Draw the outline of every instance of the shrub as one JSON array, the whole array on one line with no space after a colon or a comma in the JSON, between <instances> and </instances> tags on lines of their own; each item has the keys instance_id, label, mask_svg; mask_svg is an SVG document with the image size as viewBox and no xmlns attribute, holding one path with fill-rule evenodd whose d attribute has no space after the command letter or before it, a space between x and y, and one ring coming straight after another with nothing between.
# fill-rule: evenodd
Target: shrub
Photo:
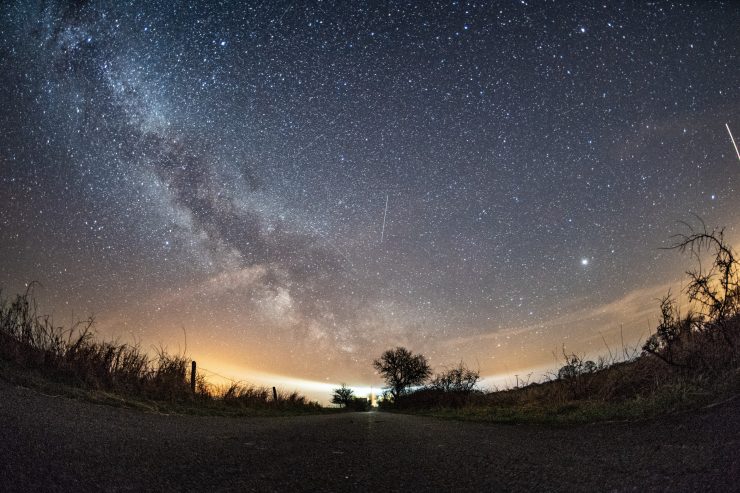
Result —
<instances>
[{"instance_id":1,"label":"shrub","mask_svg":"<svg viewBox=\"0 0 740 493\"><path fill-rule=\"evenodd\" d=\"M369 411L371 406L369 400L366 398L357 397L353 397L351 401L347 407L352 410L358 412L362 412Z\"/></svg>"},{"instance_id":2,"label":"shrub","mask_svg":"<svg viewBox=\"0 0 740 493\"><path fill-rule=\"evenodd\" d=\"M457 392L468 393L473 391L480 378L479 371L474 371L467 368L463 362L460 362L458 366L438 374L431 380L429 387L432 389L444 392Z\"/></svg>"}]
</instances>

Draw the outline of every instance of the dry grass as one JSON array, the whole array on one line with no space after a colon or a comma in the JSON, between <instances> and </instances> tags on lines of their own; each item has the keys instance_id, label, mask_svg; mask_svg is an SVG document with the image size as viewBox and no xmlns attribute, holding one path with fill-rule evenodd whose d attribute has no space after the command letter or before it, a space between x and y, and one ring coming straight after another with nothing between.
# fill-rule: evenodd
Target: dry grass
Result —
<instances>
[{"instance_id":1,"label":"dry grass","mask_svg":"<svg viewBox=\"0 0 740 493\"><path fill-rule=\"evenodd\" d=\"M564 365L557 371L546 376L545 381L516 388L488 391L446 392L433 388L426 388L404 395L398 400L397 409L446 417L504 422L579 422L601 420L642 418L703 405L740 391L740 367L737 356L740 352L740 314L722 322L722 333L716 328L716 321L694 324L691 331L656 350L657 354L634 349L625 353L633 355L622 361L615 361L613 356L592 363L576 355L563 355ZM676 324L686 324L682 318Z\"/></svg>"},{"instance_id":2,"label":"dry grass","mask_svg":"<svg viewBox=\"0 0 740 493\"><path fill-rule=\"evenodd\" d=\"M188 372L192 361L184 354L171 354L164 348L154 348L151 355L143 350L140 345L98 340L93 331L94 322L91 318L67 328L56 325L49 316L40 316L33 295L34 283L25 292L10 300L0 294L0 359L6 372L18 376L21 371L32 372L42 378L68 387L85 389L105 394L110 392L131 398L213 409L224 407L241 409L282 410L316 410L320 407L297 393L279 392L277 400L273 398L271 389L240 384L224 388L210 384L202 374L197 376L195 394L191 390Z\"/></svg>"},{"instance_id":3,"label":"dry grass","mask_svg":"<svg viewBox=\"0 0 740 493\"><path fill-rule=\"evenodd\" d=\"M577 355L563 353L563 367L547 376L546 381L512 389L484 392L465 389L452 392L434 385L400 397L395 403L395 408L457 417L506 421L575 421L640 417L703 404L740 391L740 265L738 255L726 241L722 229L709 230L702 221L700 228L695 229L688 225L689 233L676 236L677 241L672 248L688 253L698 261L698 267L688 272L689 281L686 290L691 305L699 309L682 316L677 303L670 293L660 301L660 320L655 333L651 335L641 349L623 347L620 355L611 354L594 362ZM702 268L702 256L710 258L709 268Z\"/></svg>"},{"instance_id":4,"label":"dry grass","mask_svg":"<svg viewBox=\"0 0 740 493\"><path fill-rule=\"evenodd\" d=\"M244 408L258 408L262 409L273 408L285 409L300 408L312 408L317 406L317 404L310 402L303 396L296 392L277 391L277 400L273 400L272 389L261 386L254 386L237 382L226 386L212 387L208 391L212 399L217 399L229 406Z\"/></svg>"}]
</instances>

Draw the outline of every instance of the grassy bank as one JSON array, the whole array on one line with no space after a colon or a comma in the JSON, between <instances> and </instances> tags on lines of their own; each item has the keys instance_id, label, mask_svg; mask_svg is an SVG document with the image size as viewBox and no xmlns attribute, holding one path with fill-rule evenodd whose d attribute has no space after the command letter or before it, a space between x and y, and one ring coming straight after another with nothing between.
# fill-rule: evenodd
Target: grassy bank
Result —
<instances>
[{"instance_id":1,"label":"grassy bank","mask_svg":"<svg viewBox=\"0 0 740 493\"><path fill-rule=\"evenodd\" d=\"M240 383L223 386L211 384L202 374L196 377L195 393L191 388L188 372L191 361L185 354L172 354L159 347L147 353L140 345L101 340L94 334L94 319L88 319L70 327L56 326L50 317L39 315L33 292L33 283L25 292L10 299L0 294L0 378L17 385L29 386L50 394L59 394L105 404L129 407L155 412L230 415L276 415L323 412L320 405L295 392L278 391L276 400L271 389Z\"/></svg>"},{"instance_id":2,"label":"grassy bank","mask_svg":"<svg viewBox=\"0 0 740 493\"><path fill-rule=\"evenodd\" d=\"M484 392L454 384L443 388L433 383L426 387L400 396L388 406L394 410L445 417L502 422L534 422L563 423L646 418L668 413L694 409L734 397L740 393L740 264L737 254L726 240L722 229L709 230L702 222L700 229L691 229L684 235L678 235L672 248L691 255L699 266L689 271L686 292L690 309L683 315L676 299L669 293L659 302L660 318L655 331L640 349L622 350L621 362L612 354L594 361L563 352L564 366L546 377L546 381L504 391Z\"/></svg>"},{"instance_id":3,"label":"grassy bank","mask_svg":"<svg viewBox=\"0 0 740 493\"><path fill-rule=\"evenodd\" d=\"M701 319L694 316L680 317L665 312L657 333L665 336L649 339L641 352L636 352L626 361L616 362L605 357L596 362L584 360L576 355L564 355L565 366L547 376L543 382L512 389L491 391L445 391L435 388L424 388L405 394L387 406L390 410L459 419L508 423L577 423L611 420L633 420L701 408L740 394L740 315L736 314L721 321Z\"/></svg>"},{"instance_id":4,"label":"grassy bank","mask_svg":"<svg viewBox=\"0 0 740 493\"><path fill-rule=\"evenodd\" d=\"M454 419L502 423L574 424L603 421L615 421L648 419L664 415L695 410L737 397L740 393L740 372L727 373L724 378L711 381L680 376L674 379L652 382L645 387L627 394L615 395L611 398L605 398L595 393L576 398L570 398L562 394L563 386L561 382L553 381L510 390L472 393L466 396L457 396L457 404L450 405L448 396L427 396L424 403L420 403L412 394L408 400L400 399L399 407L389 409L400 412ZM630 366L640 367L646 361L640 361L621 367L620 372L631 371ZM637 372L643 369L634 368Z\"/></svg>"}]
</instances>

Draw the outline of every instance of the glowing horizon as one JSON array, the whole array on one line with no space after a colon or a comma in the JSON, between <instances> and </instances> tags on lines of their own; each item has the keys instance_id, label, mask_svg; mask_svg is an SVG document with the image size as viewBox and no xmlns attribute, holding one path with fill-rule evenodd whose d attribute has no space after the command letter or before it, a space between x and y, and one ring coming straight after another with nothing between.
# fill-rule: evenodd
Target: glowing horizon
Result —
<instances>
[{"instance_id":1,"label":"glowing horizon","mask_svg":"<svg viewBox=\"0 0 740 493\"><path fill-rule=\"evenodd\" d=\"M640 343L654 327L660 298L670 289L678 295L691 259L663 249L685 221L723 227L736 244L740 230L740 168L733 130L740 127L739 75L734 47L740 46L738 10L715 4L657 6L481 4L431 2L368 7L346 1L329 10L313 4L288 9L280 2L189 2L187 10L166 2L78 2L13 0L0 6L0 105L0 289L11 295L38 280L41 309L64 323L95 314L103 337L179 349L225 377L269 375L322 392L325 384L380 385L371 364L384 350L399 345L427 356L435 371L462 361L494 379L544 367L556 368L560 349L591 355Z\"/></svg>"}]
</instances>

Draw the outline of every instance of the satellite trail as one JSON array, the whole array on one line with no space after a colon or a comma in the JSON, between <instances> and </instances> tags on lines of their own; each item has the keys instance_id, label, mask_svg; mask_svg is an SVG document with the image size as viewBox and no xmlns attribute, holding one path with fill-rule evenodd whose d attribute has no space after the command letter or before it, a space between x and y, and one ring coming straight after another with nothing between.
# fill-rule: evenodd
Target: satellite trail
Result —
<instances>
[{"instance_id":1,"label":"satellite trail","mask_svg":"<svg viewBox=\"0 0 740 493\"><path fill-rule=\"evenodd\" d=\"M388 207L388 195L386 195L386 200L384 212L383 221L382 225L381 238L380 242L382 243L384 238L384 232Z\"/></svg>"},{"instance_id":2,"label":"satellite trail","mask_svg":"<svg viewBox=\"0 0 740 493\"><path fill-rule=\"evenodd\" d=\"M730 129L729 125L726 123L726 127L731 139L737 155L737 156L740 161L740 152L738 149L737 145L731 132Z\"/></svg>"}]
</instances>

